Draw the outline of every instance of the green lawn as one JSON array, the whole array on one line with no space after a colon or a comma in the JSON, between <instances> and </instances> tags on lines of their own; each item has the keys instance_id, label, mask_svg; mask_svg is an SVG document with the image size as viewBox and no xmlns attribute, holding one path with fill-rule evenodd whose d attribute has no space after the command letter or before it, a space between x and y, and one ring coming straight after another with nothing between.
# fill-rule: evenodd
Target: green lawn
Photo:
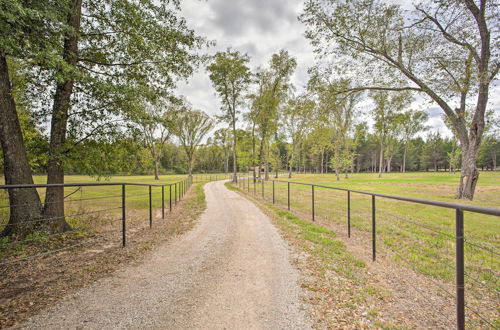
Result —
<instances>
[{"instance_id":1,"label":"green lawn","mask_svg":"<svg viewBox=\"0 0 500 330\"><path fill-rule=\"evenodd\" d=\"M107 185L105 186L66 187L64 203L65 211L65 220L70 224L72 231L64 234L51 236L48 232L41 230L31 234L22 241L11 240L7 237L0 239L0 259L22 257L54 249L54 244L65 244L70 241L79 241L90 236L101 235L110 235L117 239L121 237L122 215L122 185ZM111 183L132 183L165 184L163 194L161 186L151 188L153 224L162 218L162 194L164 203L165 219L169 218L170 205L174 208L177 200L181 198L180 184L170 185L187 179L187 175L164 175L156 182L152 176L115 176L110 178L98 180L92 177L76 175L67 175L64 183L92 183L96 182ZM149 187L126 185L125 203L127 230L135 231L145 227L149 227ZM5 190L0 190L0 230L7 226L10 212L8 196ZM223 174L213 175L194 175L193 182L206 182L210 180L218 180L226 178ZM46 183L46 176L35 176L34 181L38 184ZM43 203L46 188L37 188ZM38 219L35 221L51 221L47 219ZM0 178L0 182L4 180Z\"/></svg>"},{"instance_id":2,"label":"green lawn","mask_svg":"<svg viewBox=\"0 0 500 330\"><path fill-rule=\"evenodd\" d=\"M75 187L65 187L66 203L69 208L71 204L85 202L87 208L113 208L121 205L121 186L117 186ZM178 182L187 178L187 175L164 175L160 176L160 180L154 180L153 175L119 176L115 176L99 180L94 177L79 175L67 175L65 178L65 183L93 183L97 182L108 183L136 183L159 184L172 184ZM149 208L149 187L133 186L126 186L126 207L133 209L145 209ZM164 192L165 207L169 207L170 191L172 194L172 200L175 201L175 196L179 197L180 191L175 185L171 188L165 185ZM162 198L162 187L152 187L152 200L154 208L161 208ZM205 181L223 178L223 174L214 175L194 175L194 181L202 180ZM42 184L46 183L46 175L37 175L33 177L36 184ZM6 206L7 201L5 192L0 191L0 205ZM45 188L38 189L42 199L45 193ZM2 177L0 182L4 182Z\"/></svg>"},{"instance_id":3,"label":"green lawn","mask_svg":"<svg viewBox=\"0 0 500 330\"><path fill-rule=\"evenodd\" d=\"M334 174L323 174L319 175L311 174L302 174L294 175L291 181L306 182L380 193L400 195L411 197L457 202L454 196L459 180L459 173L452 174L445 172L411 172L409 173L391 173L383 174L382 178L378 178L378 174L366 173L357 173L349 175L347 180L342 175L340 181L337 181ZM500 172L484 171L480 175L479 182L476 191L475 197L473 202L459 201L463 203L500 208Z\"/></svg>"},{"instance_id":4,"label":"green lawn","mask_svg":"<svg viewBox=\"0 0 500 330\"><path fill-rule=\"evenodd\" d=\"M122 185L110 186L73 187L65 187L65 211L66 219L74 229L92 230L103 231L109 227L116 229L121 218L122 196ZM170 203L175 207L175 200L180 198L180 184L170 186L168 185L187 179L187 175L162 175L159 180L155 181L153 176L115 176L99 180L93 177L77 175L67 175L64 183L92 183L96 182L111 183L138 183L165 184L163 195L161 187L151 187L153 216L155 218L161 217L162 204L162 194L166 214L170 211ZM125 205L129 221L136 219L147 224L149 216L149 186L126 186L126 201ZM6 224L9 216L9 205L6 191L0 190L0 224ZM206 181L225 178L223 174L213 175L194 175L194 181ZM46 183L46 176L38 175L33 177L36 184ZM43 202L46 188L39 188L38 190Z\"/></svg>"},{"instance_id":5,"label":"green lawn","mask_svg":"<svg viewBox=\"0 0 500 330\"><path fill-rule=\"evenodd\" d=\"M449 292L454 293L455 266L455 210L380 198L376 197L377 239L378 253L390 253L395 252L394 257L400 262L417 271L449 284L445 287ZM454 197L460 174L438 173L389 173L380 178L375 174L367 173L350 175L348 179L342 177L338 182L334 174L295 174L290 181L309 183L372 192L500 208L500 172L481 172L474 201L458 201ZM467 298L468 302L497 301L500 290L500 218L496 217L465 212L465 236L467 243L465 249ZM347 192L315 187L315 217L326 225L330 223L347 232ZM366 236L366 254L371 255L371 196L351 192L351 224L354 229L353 235L359 233ZM297 212L307 219L312 219L311 187L292 183L290 187L290 202L291 210ZM285 207L288 203L287 183L275 182L275 202ZM262 185L260 181L255 188L257 195L262 195L262 189L267 200L272 200L272 184L269 180ZM499 310L493 306L488 306L493 308L493 314ZM255 191L252 183L249 191ZM278 180L288 180L285 176ZM248 192L248 184L244 188Z\"/></svg>"}]
</instances>

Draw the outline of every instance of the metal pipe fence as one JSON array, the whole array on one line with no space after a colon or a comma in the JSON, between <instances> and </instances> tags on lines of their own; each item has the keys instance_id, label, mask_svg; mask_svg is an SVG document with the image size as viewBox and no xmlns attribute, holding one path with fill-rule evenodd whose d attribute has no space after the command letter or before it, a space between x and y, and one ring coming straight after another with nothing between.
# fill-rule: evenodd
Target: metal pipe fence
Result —
<instances>
[{"instance_id":1,"label":"metal pipe fence","mask_svg":"<svg viewBox=\"0 0 500 330\"><path fill-rule=\"evenodd\" d=\"M80 246L90 244L98 240L119 238L121 246L125 247L127 243L127 230L143 227L152 228L155 221L165 218L166 205L168 205L168 211L172 212L174 207L185 195L194 182L193 178L188 177L177 182L164 184L126 183L86 183L0 185L0 232L9 227L24 226L30 226L33 232L24 237L18 236L0 238L0 266L15 263L48 255ZM63 200L64 215L54 217L41 215L28 219L10 219L11 212L15 212L17 208L28 208L34 206L23 202L17 205L10 203L8 197L10 190L37 189L42 198L48 187L61 187L66 190L72 190ZM62 218L70 225L71 230L60 233L50 233L50 226Z\"/></svg>"},{"instance_id":2,"label":"metal pipe fence","mask_svg":"<svg viewBox=\"0 0 500 330\"><path fill-rule=\"evenodd\" d=\"M500 323L498 315L500 296L500 253L498 249L498 234L494 227L499 225L500 209L464 204L391 195L301 182L278 180L265 180L241 174L238 181L238 187L243 191L268 202L309 217L313 221L321 219L334 221L338 224L345 225L347 239L356 234L353 227L360 232L366 232L370 240L371 260L376 263L378 250L389 252L404 264L419 273L426 275L435 286L446 296L455 300L456 329L465 329L467 319L468 326L497 328ZM468 237L464 232L465 214L469 216L469 221L482 221L489 226L492 233L491 242L486 240L479 243L470 238L478 231L471 230ZM423 219L429 210L441 221ZM453 284L455 292L443 287L442 283ZM487 300L493 306L483 306ZM255 188L260 185L260 194Z\"/></svg>"},{"instance_id":3,"label":"metal pipe fence","mask_svg":"<svg viewBox=\"0 0 500 330\"><path fill-rule=\"evenodd\" d=\"M232 178L232 174L218 173L215 173L211 174L194 174L192 175L193 181L193 183L199 183L217 181L221 180L230 179Z\"/></svg>"}]
</instances>

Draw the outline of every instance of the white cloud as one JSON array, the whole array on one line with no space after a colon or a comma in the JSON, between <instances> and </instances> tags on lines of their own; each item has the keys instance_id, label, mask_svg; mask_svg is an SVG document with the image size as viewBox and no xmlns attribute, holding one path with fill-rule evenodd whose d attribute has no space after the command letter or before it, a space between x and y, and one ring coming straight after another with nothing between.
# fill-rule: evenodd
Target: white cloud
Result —
<instances>
[{"instance_id":1,"label":"white cloud","mask_svg":"<svg viewBox=\"0 0 500 330\"><path fill-rule=\"evenodd\" d=\"M313 48L304 36L305 26L297 20L297 16L301 13L303 6L303 0L212 0L205 1L186 0L181 3L184 15L190 27L194 29L196 33L216 42L216 46L207 50L209 54L224 50L230 47L250 55L250 65L253 71L258 67L267 65L272 54L284 48L297 59L297 69L291 80L300 92L308 80L307 69L314 65L315 59ZM221 106L204 68L200 68L187 82L179 85L177 92L185 96L195 107L205 111L211 115L221 114ZM443 112L439 107L420 96L416 96L416 100L411 107L428 110L429 114L428 126L446 136L451 136L451 132L444 126L441 117ZM490 107L499 114L500 110L500 86L492 89L490 100ZM412 1L408 0L392 0L388 2L401 4L406 9L410 9ZM363 103L363 108L367 113L372 107L369 101ZM365 115L365 120L371 123L369 116Z\"/></svg>"}]
</instances>

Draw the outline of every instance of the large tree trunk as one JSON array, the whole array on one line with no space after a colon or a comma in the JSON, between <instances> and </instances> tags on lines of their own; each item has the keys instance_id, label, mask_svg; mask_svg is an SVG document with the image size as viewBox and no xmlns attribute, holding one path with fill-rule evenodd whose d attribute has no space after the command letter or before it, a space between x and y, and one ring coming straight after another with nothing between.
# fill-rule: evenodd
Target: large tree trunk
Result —
<instances>
[{"instance_id":1,"label":"large tree trunk","mask_svg":"<svg viewBox=\"0 0 500 330\"><path fill-rule=\"evenodd\" d=\"M71 104L71 98L74 86L74 78L71 76L66 78L57 84L54 99L52 114L49 150L49 157L47 171L47 184L60 184L64 183L64 174L63 157L61 157L66 139L68 114ZM44 216L51 219L51 232L62 232L71 229L64 217L64 187L52 187L47 188L44 211ZM78 40L80 28L82 0L74 0L72 4L72 9L68 16L68 25L73 29L65 34L63 53L63 59L69 66L73 67L77 64L78 58Z\"/></svg>"},{"instance_id":2,"label":"large tree trunk","mask_svg":"<svg viewBox=\"0 0 500 330\"><path fill-rule=\"evenodd\" d=\"M0 139L3 155L5 184L9 185L22 184L34 184L33 179L24 144L23 137L13 96L8 69L7 60L4 55L0 55ZM26 188L22 189L8 189L10 212L8 225L4 226L0 236L12 235L18 237L24 237L38 227L42 226L44 222L35 222L40 218L42 210L42 206L40 198L35 188Z\"/></svg>"},{"instance_id":3,"label":"large tree trunk","mask_svg":"<svg viewBox=\"0 0 500 330\"><path fill-rule=\"evenodd\" d=\"M457 190L456 198L460 198L472 200L474 196L475 188L478 181L479 176L479 172L476 166L476 162L479 149L479 145L476 143L471 143L468 148L462 148L462 159L460 181L459 186Z\"/></svg>"},{"instance_id":4,"label":"large tree trunk","mask_svg":"<svg viewBox=\"0 0 500 330\"><path fill-rule=\"evenodd\" d=\"M191 155L191 157L189 157L188 162L189 166L188 164L188 174L191 179L192 177L192 176L194 165L194 155Z\"/></svg>"},{"instance_id":5,"label":"large tree trunk","mask_svg":"<svg viewBox=\"0 0 500 330\"><path fill-rule=\"evenodd\" d=\"M154 180L159 180L159 160L154 160Z\"/></svg>"}]
</instances>

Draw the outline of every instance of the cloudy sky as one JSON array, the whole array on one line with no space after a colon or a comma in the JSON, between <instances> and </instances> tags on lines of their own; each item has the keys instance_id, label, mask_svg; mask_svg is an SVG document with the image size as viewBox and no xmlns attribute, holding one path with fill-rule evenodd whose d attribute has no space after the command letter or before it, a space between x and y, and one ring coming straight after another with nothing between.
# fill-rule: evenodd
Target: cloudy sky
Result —
<instances>
[{"instance_id":1,"label":"cloudy sky","mask_svg":"<svg viewBox=\"0 0 500 330\"><path fill-rule=\"evenodd\" d=\"M301 13L304 0L186 0L182 2L183 14L189 24L198 34L216 42L216 46L206 50L210 54L230 47L249 54L251 69L267 65L272 54L284 49L297 59L297 69L291 80L299 91L308 81L307 69L315 64L315 55L312 47L304 36L305 26L298 21L297 16ZM206 71L202 67L186 84L182 83L178 89L178 93L187 97L194 107L201 109L212 115L220 114L220 103L215 95ZM449 135L449 130L442 124L440 108L430 103L418 103L429 111L430 118L428 124L433 130L439 130L442 134ZM493 104L497 110L500 103L500 93L492 93ZM366 111L372 106L365 102Z\"/></svg>"}]
</instances>

